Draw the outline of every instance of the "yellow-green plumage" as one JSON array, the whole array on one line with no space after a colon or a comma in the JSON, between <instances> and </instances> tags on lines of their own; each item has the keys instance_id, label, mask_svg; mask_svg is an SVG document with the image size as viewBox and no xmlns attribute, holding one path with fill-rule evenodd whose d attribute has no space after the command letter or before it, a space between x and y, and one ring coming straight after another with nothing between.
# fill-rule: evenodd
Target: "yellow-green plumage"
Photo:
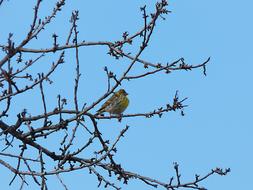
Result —
<instances>
[{"instance_id":1,"label":"yellow-green plumage","mask_svg":"<svg viewBox=\"0 0 253 190\"><path fill-rule=\"evenodd\" d=\"M104 113L102 112L107 112L111 114L116 114L118 115L124 112L127 107L128 107L129 103L129 99L127 97L128 94L126 93L124 89L120 89L118 92L114 93L114 95L109 98L101 107L97 112L99 114Z\"/></svg>"}]
</instances>

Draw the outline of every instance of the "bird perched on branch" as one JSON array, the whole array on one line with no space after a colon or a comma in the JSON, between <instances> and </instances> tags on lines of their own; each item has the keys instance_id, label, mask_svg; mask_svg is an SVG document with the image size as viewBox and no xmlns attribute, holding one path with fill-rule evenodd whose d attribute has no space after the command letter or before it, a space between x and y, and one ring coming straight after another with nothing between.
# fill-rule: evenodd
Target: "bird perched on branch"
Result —
<instances>
[{"instance_id":1,"label":"bird perched on branch","mask_svg":"<svg viewBox=\"0 0 253 190\"><path fill-rule=\"evenodd\" d=\"M128 107L129 103L129 99L127 97L128 93L123 89L120 89L120 90L114 93L101 107L97 112L97 114L102 114L100 113L107 112L111 114L109 115L114 114L119 115L124 112L127 107Z\"/></svg>"}]
</instances>

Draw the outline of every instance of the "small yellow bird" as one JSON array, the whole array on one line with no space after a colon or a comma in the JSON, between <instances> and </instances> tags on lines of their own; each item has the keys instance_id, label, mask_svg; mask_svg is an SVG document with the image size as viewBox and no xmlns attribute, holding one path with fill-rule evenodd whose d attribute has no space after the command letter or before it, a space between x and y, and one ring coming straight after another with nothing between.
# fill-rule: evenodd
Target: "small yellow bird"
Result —
<instances>
[{"instance_id":1,"label":"small yellow bird","mask_svg":"<svg viewBox=\"0 0 253 190\"><path fill-rule=\"evenodd\" d=\"M100 113L107 112L111 114L109 115L114 114L119 115L124 112L127 107L128 107L129 103L129 99L127 97L128 93L123 89L120 89L120 90L114 93L101 107L97 112L97 114L102 114Z\"/></svg>"}]
</instances>

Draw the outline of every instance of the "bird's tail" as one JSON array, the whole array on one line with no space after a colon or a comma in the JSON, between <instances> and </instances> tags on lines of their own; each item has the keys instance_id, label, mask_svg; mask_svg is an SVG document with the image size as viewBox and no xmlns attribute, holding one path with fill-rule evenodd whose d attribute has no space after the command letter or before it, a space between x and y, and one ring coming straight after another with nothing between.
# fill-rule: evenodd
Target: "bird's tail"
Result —
<instances>
[{"instance_id":1,"label":"bird's tail","mask_svg":"<svg viewBox=\"0 0 253 190\"><path fill-rule=\"evenodd\" d=\"M97 116L98 115L102 114L104 112L104 108L99 108L101 109L97 110L95 115Z\"/></svg>"}]
</instances>

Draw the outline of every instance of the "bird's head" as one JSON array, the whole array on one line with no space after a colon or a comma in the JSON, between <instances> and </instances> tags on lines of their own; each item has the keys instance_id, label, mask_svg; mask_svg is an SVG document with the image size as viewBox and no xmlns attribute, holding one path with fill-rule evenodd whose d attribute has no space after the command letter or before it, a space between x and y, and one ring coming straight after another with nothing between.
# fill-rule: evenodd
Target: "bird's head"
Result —
<instances>
[{"instance_id":1,"label":"bird's head","mask_svg":"<svg viewBox=\"0 0 253 190\"><path fill-rule=\"evenodd\" d=\"M120 94L127 96L129 94L123 89L121 89L117 92Z\"/></svg>"}]
</instances>

